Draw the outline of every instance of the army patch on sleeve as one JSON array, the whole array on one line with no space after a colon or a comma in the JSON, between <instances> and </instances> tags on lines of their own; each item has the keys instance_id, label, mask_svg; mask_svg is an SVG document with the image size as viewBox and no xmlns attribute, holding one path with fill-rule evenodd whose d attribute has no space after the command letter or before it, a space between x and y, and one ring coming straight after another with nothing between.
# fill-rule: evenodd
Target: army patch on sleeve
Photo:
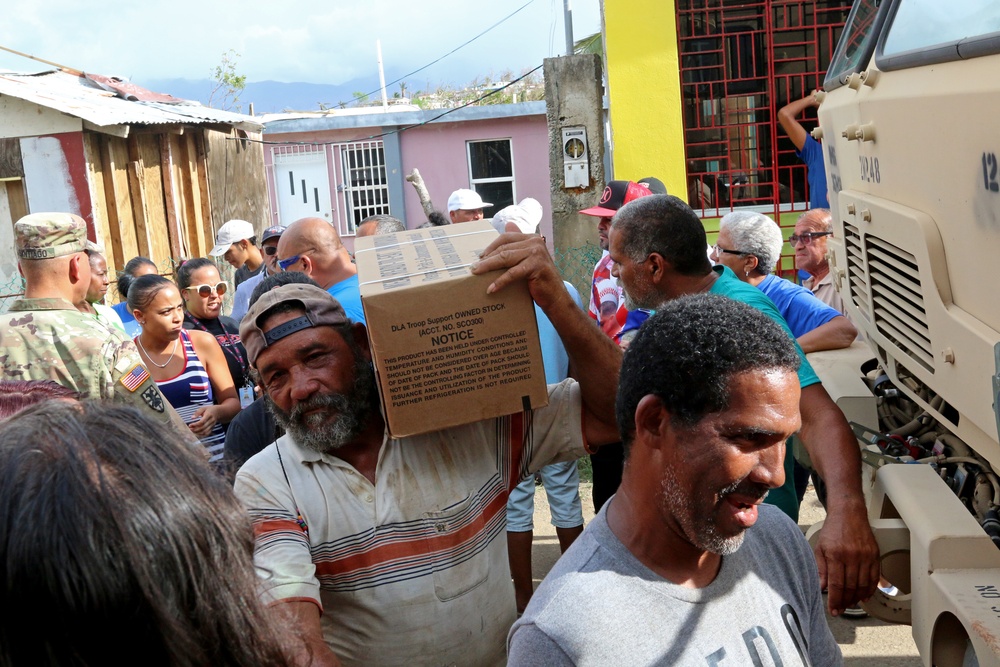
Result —
<instances>
[{"instance_id":1,"label":"army patch on sleeve","mask_svg":"<svg viewBox=\"0 0 1000 667\"><path fill-rule=\"evenodd\" d=\"M136 364L129 372L122 376L119 382L131 392L135 392L145 381L151 378L148 372L141 364Z\"/></svg>"},{"instance_id":2,"label":"army patch on sleeve","mask_svg":"<svg viewBox=\"0 0 1000 667\"><path fill-rule=\"evenodd\" d=\"M141 397L149 407L159 413L164 413L164 404L162 395L155 384L150 386L140 394Z\"/></svg>"}]
</instances>

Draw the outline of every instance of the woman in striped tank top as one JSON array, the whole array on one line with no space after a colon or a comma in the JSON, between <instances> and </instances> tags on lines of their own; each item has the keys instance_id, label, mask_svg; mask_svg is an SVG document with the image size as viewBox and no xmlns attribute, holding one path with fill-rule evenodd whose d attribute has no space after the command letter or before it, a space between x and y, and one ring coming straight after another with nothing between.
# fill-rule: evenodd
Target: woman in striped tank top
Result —
<instances>
[{"instance_id":1,"label":"woman in striped tank top","mask_svg":"<svg viewBox=\"0 0 1000 667\"><path fill-rule=\"evenodd\" d=\"M129 288L128 305L143 329L135 341L148 370L164 396L177 411L208 451L211 462L222 462L226 426L241 409L236 389L221 347L211 334L195 330L183 330L184 305L177 287L167 279L155 274L137 278Z\"/></svg>"}]
</instances>

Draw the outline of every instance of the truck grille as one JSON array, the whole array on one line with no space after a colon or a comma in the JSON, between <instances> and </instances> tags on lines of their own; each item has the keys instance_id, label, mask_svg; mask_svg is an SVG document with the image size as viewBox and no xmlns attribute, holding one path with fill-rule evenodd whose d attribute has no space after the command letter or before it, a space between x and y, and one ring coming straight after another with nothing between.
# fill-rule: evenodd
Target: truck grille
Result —
<instances>
[{"instance_id":1,"label":"truck grille","mask_svg":"<svg viewBox=\"0 0 1000 667\"><path fill-rule=\"evenodd\" d=\"M930 372L934 371L933 356L917 262L913 255L873 235L866 235L863 240L869 280L868 293L856 289L856 293L871 300L871 310L877 330L913 360Z\"/></svg>"},{"instance_id":2,"label":"truck grille","mask_svg":"<svg viewBox=\"0 0 1000 667\"><path fill-rule=\"evenodd\" d=\"M844 242L847 258L847 273L849 277L851 296L853 301L866 319L870 318L870 295L864 265L864 258L860 234L856 226L845 223L844 228Z\"/></svg>"}]
</instances>

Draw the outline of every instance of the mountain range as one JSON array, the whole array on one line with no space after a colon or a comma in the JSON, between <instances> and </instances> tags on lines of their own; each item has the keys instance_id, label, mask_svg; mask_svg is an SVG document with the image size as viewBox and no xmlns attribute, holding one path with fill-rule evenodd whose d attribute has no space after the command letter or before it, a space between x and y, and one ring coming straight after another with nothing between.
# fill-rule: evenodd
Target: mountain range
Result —
<instances>
[{"instance_id":1,"label":"mountain range","mask_svg":"<svg viewBox=\"0 0 1000 667\"><path fill-rule=\"evenodd\" d=\"M334 108L339 102L351 102L356 91L367 93L377 88L379 84L362 78L338 85L268 81L248 82L238 101L243 113L249 113L249 104L253 102L255 114L273 113L291 110L298 111L314 111L320 109L320 104ZM167 93L179 98L193 100L207 104L216 82L210 79L155 79L146 81L135 81L139 85L157 92ZM393 90L388 90L387 94L391 97Z\"/></svg>"}]
</instances>

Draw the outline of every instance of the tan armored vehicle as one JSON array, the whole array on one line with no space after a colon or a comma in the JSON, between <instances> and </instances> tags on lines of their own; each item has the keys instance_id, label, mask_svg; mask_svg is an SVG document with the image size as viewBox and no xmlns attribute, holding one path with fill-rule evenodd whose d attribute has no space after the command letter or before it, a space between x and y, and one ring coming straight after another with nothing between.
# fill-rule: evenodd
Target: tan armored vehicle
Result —
<instances>
[{"instance_id":1,"label":"tan armored vehicle","mask_svg":"<svg viewBox=\"0 0 1000 667\"><path fill-rule=\"evenodd\" d=\"M880 423L863 423L856 429L869 445L865 458L874 479L869 515L883 552L883 574L902 591L895 597L880 595L867 606L875 616L910 624L925 665L1000 665L1000 478L997 396L1000 359L1000 282L991 276L1000 263L1000 2L994 0L857 0L827 75L817 134L823 144L834 227L830 270L854 322L864 335L878 366L852 363L850 373L864 378ZM866 406L865 397L845 381L841 406ZM846 369L833 355L817 364L837 374ZM871 410L861 407L857 421L870 419Z\"/></svg>"}]
</instances>

